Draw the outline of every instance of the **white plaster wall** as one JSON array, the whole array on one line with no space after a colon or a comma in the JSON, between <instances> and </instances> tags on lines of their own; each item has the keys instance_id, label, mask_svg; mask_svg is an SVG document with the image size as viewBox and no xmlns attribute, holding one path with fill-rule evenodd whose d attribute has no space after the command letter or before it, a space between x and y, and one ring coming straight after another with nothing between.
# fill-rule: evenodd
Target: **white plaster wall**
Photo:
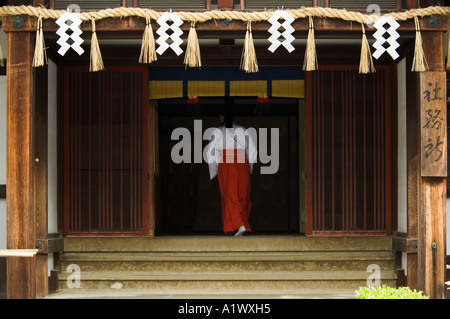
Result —
<instances>
[{"instance_id":1,"label":"white plaster wall","mask_svg":"<svg viewBox=\"0 0 450 319\"><path fill-rule=\"evenodd\" d=\"M397 147L397 164L398 169L397 176L397 187L398 197L397 202L398 224L398 232L407 233L407 135L406 104L406 63L404 58L397 66L398 82L397 81L398 97L398 117L397 134L398 138ZM402 267L405 271L405 275L407 275L407 262L406 253L402 253Z\"/></svg>"},{"instance_id":2,"label":"white plaster wall","mask_svg":"<svg viewBox=\"0 0 450 319\"><path fill-rule=\"evenodd\" d=\"M48 233L57 233L57 89L57 65L49 59L48 68L48 152L47 156L48 168Z\"/></svg>"},{"instance_id":3,"label":"white plaster wall","mask_svg":"<svg viewBox=\"0 0 450 319\"><path fill-rule=\"evenodd\" d=\"M49 59L48 66L48 142L47 164L48 166L48 203L47 207L48 217L48 233L56 233L58 229L57 228L57 65ZM53 255L48 255L48 274L50 277L50 273L53 268Z\"/></svg>"},{"instance_id":4,"label":"white plaster wall","mask_svg":"<svg viewBox=\"0 0 450 319\"><path fill-rule=\"evenodd\" d=\"M6 172L7 171L6 164L6 76L0 76L0 184L6 184ZM6 199L0 199L0 249L6 249ZM6 58L6 35L0 28L0 44L2 52L4 58Z\"/></svg>"},{"instance_id":5,"label":"white plaster wall","mask_svg":"<svg viewBox=\"0 0 450 319\"><path fill-rule=\"evenodd\" d=\"M405 233L407 232L407 151L406 108L406 67L405 58L397 65L398 81L397 85L398 87L398 125L397 129L398 141L397 157L398 169L397 183L398 193L397 209L398 213L398 231Z\"/></svg>"}]
</instances>

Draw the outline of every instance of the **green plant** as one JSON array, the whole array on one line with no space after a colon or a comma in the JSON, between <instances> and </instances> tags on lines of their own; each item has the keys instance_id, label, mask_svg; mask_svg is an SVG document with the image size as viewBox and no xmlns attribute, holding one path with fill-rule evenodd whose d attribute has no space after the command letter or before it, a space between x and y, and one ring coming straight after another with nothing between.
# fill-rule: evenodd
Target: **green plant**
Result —
<instances>
[{"instance_id":1,"label":"green plant","mask_svg":"<svg viewBox=\"0 0 450 319\"><path fill-rule=\"evenodd\" d=\"M408 287L403 287L395 288L389 287L385 285L382 285L378 287L361 287L355 292L356 296L356 299L429 299L428 296L423 295L421 291L412 290Z\"/></svg>"}]
</instances>

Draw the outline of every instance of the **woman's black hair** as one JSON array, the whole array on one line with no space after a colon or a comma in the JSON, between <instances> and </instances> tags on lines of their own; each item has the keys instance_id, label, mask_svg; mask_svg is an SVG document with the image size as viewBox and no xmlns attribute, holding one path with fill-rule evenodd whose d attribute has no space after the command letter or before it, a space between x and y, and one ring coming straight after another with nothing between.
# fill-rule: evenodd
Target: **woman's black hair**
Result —
<instances>
[{"instance_id":1,"label":"woman's black hair","mask_svg":"<svg viewBox=\"0 0 450 319\"><path fill-rule=\"evenodd\" d=\"M220 115L224 116L224 121L222 124L226 126L224 127L231 128L232 128L234 123L233 114L231 108L225 108L221 110Z\"/></svg>"}]
</instances>

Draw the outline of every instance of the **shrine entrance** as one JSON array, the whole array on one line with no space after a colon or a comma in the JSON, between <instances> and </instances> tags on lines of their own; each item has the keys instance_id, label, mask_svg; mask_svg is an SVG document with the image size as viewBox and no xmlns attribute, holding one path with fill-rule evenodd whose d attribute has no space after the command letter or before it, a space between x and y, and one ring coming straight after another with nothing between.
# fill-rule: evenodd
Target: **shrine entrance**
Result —
<instances>
[{"instance_id":1,"label":"shrine entrance","mask_svg":"<svg viewBox=\"0 0 450 319\"><path fill-rule=\"evenodd\" d=\"M279 81L294 88L281 90L274 77L241 81L233 87L222 86L222 95L207 86L211 95L194 99L185 97L192 89L185 90L183 82L193 80L182 78L178 93L173 80L162 79L156 80L153 74L166 76L167 72L143 68L117 67L95 75L75 67L65 68L65 220L65 235L123 235L132 236L217 234L222 232L220 194L217 179L209 180L208 164L202 160L176 163L171 158L172 148L180 141L172 139L172 132L178 128L186 128L192 137L197 133L202 137L207 128L219 126L219 112L225 105L233 108L236 122L246 127L266 131L268 145L264 161L259 157L251 177L252 184L250 221L254 234L305 234L310 235L389 234L391 225L391 129L389 68L380 66L377 74L359 75L355 67L323 66L321 70L307 76L305 91L303 79L293 79L295 68L285 68L292 70L291 79ZM271 165L274 160L278 166L274 174L260 174L260 168ZM277 141L272 140L271 129L278 129ZM274 142L279 143L274 155L270 146ZM198 85L197 92L207 95L205 88ZM201 123L200 133L194 131L196 121ZM202 149L210 142L201 138ZM277 97L272 95L295 95L299 97ZM269 93L271 98L256 98Z\"/></svg>"},{"instance_id":2,"label":"shrine entrance","mask_svg":"<svg viewBox=\"0 0 450 319\"><path fill-rule=\"evenodd\" d=\"M188 129L194 138L194 121L202 125L202 132L210 127L220 126L219 112L226 105L233 108L236 123L248 128L267 129L268 135L268 154L274 163L262 163L260 156L254 166L251 178L251 195L252 205L249 222L253 230L252 234L285 234L300 233L304 226L304 214L302 221L300 207L304 206L304 197L301 199L300 188L304 193L304 180L301 185L300 172L305 162L298 159L304 156L304 141L300 141L299 131L304 128L299 119L304 119L304 100L271 98L269 103L257 103L256 98L229 97L219 98L201 99L201 104L186 104L186 100L160 100L158 104L159 124L159 156L158 199L160 200L157 211L156 233L167 234L222 234L221 201L217 177L210 180L207 162L195 163L174 163L171 158L171 149L180 141L171 139L172 131L180 127ZM261 174L261 166L279 165L275 174ZM270 136L271 128L277 129L280 136ZM280 146L271 154L271 143L276 143ZM205 146L210 142L204 139L201 146ZM192 137L191 149L194 150L194 141ZM259 134L258 139L265 138Z\"/></svg>"}]
</instances>

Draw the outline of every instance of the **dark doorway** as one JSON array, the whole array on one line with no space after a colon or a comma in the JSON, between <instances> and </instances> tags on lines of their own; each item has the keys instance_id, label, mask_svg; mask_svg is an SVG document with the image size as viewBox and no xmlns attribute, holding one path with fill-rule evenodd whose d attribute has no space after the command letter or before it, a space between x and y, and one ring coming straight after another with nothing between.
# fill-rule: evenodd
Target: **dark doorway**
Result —
<instances>
[{"instance_id":1,"label":"dark doorway","mask_svg":"<svg viewBox=\"0 0 450 319\"><path fill-rule=\"evenodd\" d=\"M260 166L269 166L271 163L263 164L260 160L255 164L251 178L252 186L251 198L252 208L249 221L255 234L275 234L298 233L300 228L299 181L299 104L297 99L271 99L270 103L257 103L255 98L214 98L195 104L187 104L186 99L180 100L172 99L160 100L158 104L158 130L159 156L158 160L159 176L157 183L159 202L156 219L156 232L164 235L222 234L221 207L220 195L217 178L210 180L207 163L202 160L202 163L186 163L175 164L171 158L172 147L180 141L171 139L172 131L179 127L187 128L190 132L193 141L194 133L194 120L202 120L202 134L206 128L219 126L219 112L225 105L233 107L236 123L248 128L253 127L258 133L260 128L267 128L269 144L271 128L279 128L279 170L274 174L260 174ZM205 140L201 143L204 148L209 142ZM270 157L270 144L268 150Z\"/></svg>"}]
</instances>

